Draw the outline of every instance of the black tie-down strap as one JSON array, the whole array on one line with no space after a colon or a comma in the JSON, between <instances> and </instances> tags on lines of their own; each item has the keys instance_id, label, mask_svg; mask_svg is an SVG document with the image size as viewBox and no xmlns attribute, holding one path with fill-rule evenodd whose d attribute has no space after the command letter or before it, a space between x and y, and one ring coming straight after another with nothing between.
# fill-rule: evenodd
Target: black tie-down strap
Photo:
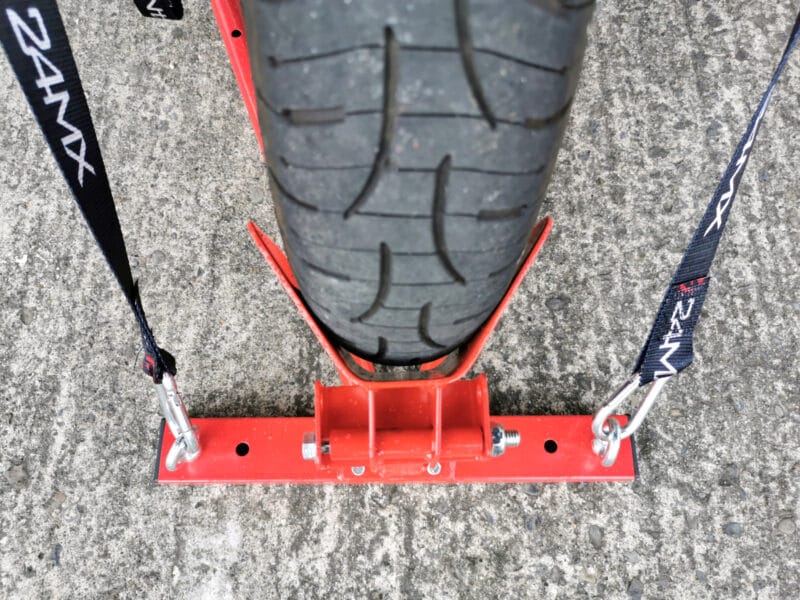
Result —
<instances>
[{"instance_id":1,"label":"black tie-down strap","mask_svg":"<svg viewBox=\"0 0 800 600\"><path fill-rule=\"evenodd\" d=\"M55 0L4 0L0 9L0 40L37 120L85 219L130 305L139 325L145 353L144 371L159 383L165 372L176 374L173 356L158 346L145 317L137 286L133 280L124 241L96 136L76 66Z\"/></svg>"},{"instance_id":2,"label":"black tie-down strap","mask_svg":"<svg viewBox=\"0 0 800 600\"><path fill-rule=\"evenodd\" d=\"M630 378L596 411L592 420L593 449L602 459L602 464L607 467L614 464L622 448L622 442L636 431L643 421L670 377L688 367L693 360L693 336L710 283L709 273L737 191L758 132L776 85L797 42L800 26L800 14L798 14L780 62L745 132L734 153L667 289L650 332ZM626 422L614 416L626 400L640 387L648 386L640 405Z\"/></svg>"},{"instance_id":3,"label":"black tie-down strap","mask_svg":"<svg viewBox=\"0 0 800 600\"><path fill-rule=\"evenodd\" d=\"M798 14L782 57L758 106L722 177L663 299L651 331L634 369L634 373L639 373L639 385L645 385L657 379L671 376L688 367L693 359L693 335L710 282L709 273L735 197L763 118L777 83L797 42L800 32L800 14Z\"/></svg>"},{"instance_id":4,"label":"black tie-down strap","mask_svg":"<svg viewBox=\"0 0 800 600\"><path fill-rule=\"evenodd\" d=\"M163 19L180 20L183 15L183 8L180 0L134 0L134 2L143 16Z\"/></svg>"}]
</instances>

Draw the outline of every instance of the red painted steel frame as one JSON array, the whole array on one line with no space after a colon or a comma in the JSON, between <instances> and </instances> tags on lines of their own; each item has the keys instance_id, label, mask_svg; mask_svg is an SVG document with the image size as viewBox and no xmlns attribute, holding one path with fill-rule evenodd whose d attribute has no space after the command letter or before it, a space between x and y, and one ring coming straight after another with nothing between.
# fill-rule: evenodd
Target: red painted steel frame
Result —
<instances>
[{"instance_id":1,"label":"red painted steel frame","mask_svg":"<svg viewBox=\"0 0 800 600\"><path fill-rule=\"evenodd\" d=\"M336 367L343 385L330 387L315 383L315 418L261 418L193 419L202 449L201 457L170 472L165 467L166 455L174 440L168 428L162 427L156 478L161 483L366 483L625 481L635 479L636 467L632 439L624 439L616 465L606 469L592 450L591 416L516 416L490 417L488 387L485 375L465 379L550 232L552 221L548 216L533 228L528 255L497 308L471 340L456 355L421 366L418 380L379 380L373 364L334 346L303 300L285 254L252 222L247 227L261 252ZM258 136L258 121L241 14L237 0L211 0L252 122ZM492 432L495 422L520 433L522 443L499 456L491 456ZM316 453L313 460L303 460L301 449L303 435L314 432ZM352 467L364 467L362 475L356 475Z\"/></svg>"},{"instance_id":2,"label":"red painted steel frame","mask_svg":"<svg viewBox=\"0 0 800 600\"><path fill-rule=\"evenodd\" d=\"M212 0L211 5L227 52L251 122L255 132L256 137L263 154L264 150L258 117L256 96L251 77L250 61L245 39L245 30L239 0Z\"/></svg>"},{"instance_id":3,"label":"red painted steel frame","mask_svg":"<svg viewBox=\"0 0 800 600\"><path fill-rule=\"evenodd\" d=\"M252 484L391 483L486 483L615 482L632 481L635 477L635 461L628 438L624 442L618 459L613 467L605 468L592 452L591 416L509 416L497 419L505 426L520 431L522 442L520 447L509 449L501 456L479 461L442 461L442 472L433 476L423 469L412 473L384 473L367 471L361 476L354 475L348 465L335 465L321 469L312 461L301 460L300 442L304 433L314 428L314 418L210 418L194 419L203 453L195 462L180 464L175 472L166 471L165 464L166 452L174 440L168 428L164 430L156 476L158 482L164 484ZM235 449L244 442L249 446L246 456L239 456ZM550 453L544 446L549 439L557 443L557 451Z\"/></svg>"}]
</instances>

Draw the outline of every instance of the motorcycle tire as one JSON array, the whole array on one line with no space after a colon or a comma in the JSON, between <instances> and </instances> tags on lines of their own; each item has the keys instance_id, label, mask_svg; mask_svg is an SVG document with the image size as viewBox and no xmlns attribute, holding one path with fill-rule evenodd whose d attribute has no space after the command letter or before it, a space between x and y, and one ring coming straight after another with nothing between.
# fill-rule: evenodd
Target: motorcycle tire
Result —
<instances>
[{"instance_id":1,"label":"motorcycle tire","mask_svg":"<svg viewBox=\"0 0 800 600\"><path fill-rule=\"evenodd\" d=\"M433 360L459 347L481 326L501 300L529 246L529 240L554 164L577 84L593 2L575 0L241 0L271 188L285 248L305 302L336 342L355 354L386 365L411 365Z\"/></svg>"}]
</instances>

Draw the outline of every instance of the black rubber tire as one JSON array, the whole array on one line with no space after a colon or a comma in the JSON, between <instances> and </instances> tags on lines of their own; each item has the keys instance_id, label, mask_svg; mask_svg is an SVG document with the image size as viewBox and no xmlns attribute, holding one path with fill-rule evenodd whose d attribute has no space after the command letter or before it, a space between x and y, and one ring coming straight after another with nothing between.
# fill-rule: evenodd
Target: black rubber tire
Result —
<instances>
[{"instance_id":1,"label":"black rubber tire","mask_svg":"<svg viewBox=\"0 0 800 600\"><path fill-rule=\"evenodd\" d=\"M526 250L555 159L577 82L593 1L579 0L241 0L276 211L288 256L308 306L343 346L357 354L385 364L415 364L444 355L463 343L477 330L501 300Z\"/></svg>"}]
</instances>

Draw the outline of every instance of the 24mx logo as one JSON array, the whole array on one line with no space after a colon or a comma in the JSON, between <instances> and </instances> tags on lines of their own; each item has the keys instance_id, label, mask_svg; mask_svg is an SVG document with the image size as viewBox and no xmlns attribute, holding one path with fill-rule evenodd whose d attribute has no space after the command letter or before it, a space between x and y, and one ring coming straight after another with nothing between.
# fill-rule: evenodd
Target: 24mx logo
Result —
<instances>
[{"instance_id":1,"label":"24mx logo","mask_svg":"<svg viewBox=\"0 0 800 600\"><path fill-rule=\"evenodd\" d=\"M24 54L30 57L35 65L38 76L34 84L45 93L42 99L45 105L58 105L57 123L68 132L60 139L66 154L78 165L77 178L80 186L83 187L84 174L85 170L95 175L95 170L86 160L86 142L82 131L67 121L65 116L70 100L69 90L63 89L55 92L54 88L66 82L62 73L43 53L52 49L51 41L40 12L37 8L33 7L27 10L27 17L35 22L34 26L38 29L38 33L22 19L14 9L6 9L6 14L11 25L20 48ZM77 151L73 148L77 144Z\"/></svg>"},{"instance_id":2,"label":"24mx logo","mask_svg":"<svg viewBox=\"0 0 800 600\"><path fill-rule=\"evenodd\" d=\"M674 375L681 369L685 368L691 361L691 346L689 350L689 356L678 356L678 366L673 365L670 361L672 355L679 351L683 342L687 340L690 346L695 320L691 320L692 314L695 308L699 311L702 305L705 294L704 290L708 283L708 277L702 277L678 285L678 290L682 297L676 300L671 315L668 329L662 339L662 343L658 346L658 350L665 351L659 360L664 369L654 372L654 379Z\"/></svg>"},{"instance_id":3,"label":"24mx logo","mask_svg":"<svg viewBox=\"0 0 800 600\"><path fill-rule=\"evenodd\" d=\"M682 300L677 301L672 313L668 332L664 335L662 344L659 347L660 350L668 350L660 359L661 363L666 369L654 372L655 378L673 375L677 373L677 369L668 361L674 352L680 349L681 344L681 340L673 341L673 339L682 337L684 333L683 324L691 315L695 302L695 298L690 298L685 309Z\"/></svg>"},{"instance_id":4,"label":"24mx logo","mask_svg":"<svg viewBox=\"0 0 800 600\"><path fill-rule=\"evenodd\" d=\"M146 9L151 17L166 19L167 15L164 13L164 9L158 6L157 5L160 0L150 0L146 7Z\"/></svg>"},{"instance_id":5,"label":"24mx logo","mask_svg":"<svg viewBox=\"0 0 800 600\"><path fill-rule=\"evenodd\" d=\"M712 231L716 232L721 229L725 215L729 208L734 198L738 188L738 178L742 172L748 161L750 151L754 142L762 120L767 109L773 93L774 88L770 88L763 101L754 123L750 126L750 132L741 150L741 152L735 164L735 168L728 180L728 188L721 196L715 207L715 216L704 232L704 237L708 236Z\"/></svg>"}]
</instances>

